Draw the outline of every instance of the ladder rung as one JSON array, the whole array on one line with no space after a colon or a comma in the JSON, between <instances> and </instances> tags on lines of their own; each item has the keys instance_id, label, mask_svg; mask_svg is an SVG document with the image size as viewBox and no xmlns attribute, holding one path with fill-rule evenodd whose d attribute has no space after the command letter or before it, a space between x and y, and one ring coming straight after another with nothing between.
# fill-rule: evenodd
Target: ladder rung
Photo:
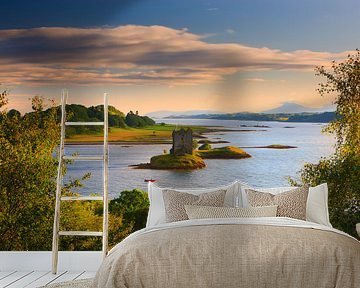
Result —
<instances>
[{"instance_id":1,"label":"ladder rung","mask_svg":"<svg viewBox=\"0 0 360 288\"><path fill-rule=\"evenodd\" d=\"M93 231L59 231L59 235L62 236L103 236L103 232Z\"/></svg>"},{"instance_id":2,"label":"ladder rung","mask_svg":"<svg viewBox=\"0 0 360 288\"><path fill-rule=\"evenodd\" d=\"M65 125L68 126L78 126L82 125L87 126L101 126L99 125L103 126L104 124L104 122L65 122Z\"/></svg>"},{"instance_id":3,"label":"ladder rung","mask_svg":"<svg viewBox=\"0 0 360 288\"><path fill-rule=\"evenodd\" d=\"M100 156L84 155L74 156L66 155L68 156L63 156L63 159L66 160L81 160L85 161L98 160L104 160L104 156Z\"/></svg>"},{"instance_id":4,"label":"ladder rung","mask_svg":"<svg viewBox=\"0 0 360 288\"><path fill-rule=\"evenodd\" d=\"M87 200L102 201L103 199L103 197L101 196L64 196L60 198L62 199L60 200L65 201L75 201L73 200L82 201L89 201Z\"/></svg>"}]
</instances>

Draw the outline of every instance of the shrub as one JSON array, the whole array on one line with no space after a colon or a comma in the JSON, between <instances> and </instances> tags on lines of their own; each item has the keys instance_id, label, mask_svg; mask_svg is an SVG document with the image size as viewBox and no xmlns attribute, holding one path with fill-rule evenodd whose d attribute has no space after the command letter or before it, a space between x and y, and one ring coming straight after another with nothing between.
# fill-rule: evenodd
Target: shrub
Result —
<instances>
[{"instance_id":1,"label":"shrub","mask_svg":"<svg viewBox=\"0 0 360 288\"><path fill-rule=\"evenodd\" d=\"M327 125L323 132L333 134L337 141L334 154L327 158L323 158L316 164L307 163L300 172L301 181L314 186L322 183L327 182L329 187L329 207L330 219L333 226L350 234L356 237L355 224L360 222L360 122L360 53L358 49L354 55L348 55L348 57L344 62L340 63L333 62L331 70L327 71L324 67L317 67L317 75L325 77L326 81L320 84L319 92L321 96L337 93L335 101L337 117Z\"/></svg>"},{"instance_id":2,"label":"shrub","mask_svg":"<svg viewBox=\"0 0 360 288\"><path fill-rule=\"evenodd\" d=\"M211 144L207 143L202 144L198 149L201 150L208 150L212 149L212 148Z\"/></svg>"}]
</instances>

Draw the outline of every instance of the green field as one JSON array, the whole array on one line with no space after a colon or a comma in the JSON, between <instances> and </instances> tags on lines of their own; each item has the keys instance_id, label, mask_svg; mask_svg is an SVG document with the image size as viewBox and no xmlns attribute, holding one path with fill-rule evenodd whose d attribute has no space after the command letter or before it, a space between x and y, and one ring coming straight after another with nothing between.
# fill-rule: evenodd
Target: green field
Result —
<instances>
[{"instance_id":1,"label":"green field","mask_svg":"<svg viewBox=\"0 0 360 288\"><path fill-rule=\"evenodd\" d=\"M144 127L145 128L117 128L111 127L109 130L109 142L118 142L141 143L168 143L172 141L172 132L176 127L176 125L163 124L156 124L156 125ZM99 142L103 142L103 132L91 134L84 134L72 135L67 139L67 143L80 143ZM204 127L198 126L182 126L177 128L183 127L192 129L195 136L205 132L209 132L215 130Z\"/></svg>"}]
</instances>

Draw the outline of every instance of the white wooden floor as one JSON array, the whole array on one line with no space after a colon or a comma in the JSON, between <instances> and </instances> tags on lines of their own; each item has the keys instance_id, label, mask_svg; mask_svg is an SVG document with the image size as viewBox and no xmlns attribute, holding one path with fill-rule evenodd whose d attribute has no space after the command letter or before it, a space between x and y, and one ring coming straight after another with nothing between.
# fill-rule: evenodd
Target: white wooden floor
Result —
<instances>
[{"instance_id":1,"label":"white wooden floor","mask_svg":"<svg viewBox=\"0 0 360 288\"><path fill-rule=\"evenodd\" d=\"M60 282L69 281L77 279L86 279L95 277L96 272L90 271L60 271L55 275L48 271L8 271L6 272L0 271L0 288L20 288L25 287L30 288L43 286Z\"/></svg>"}]
</instances>

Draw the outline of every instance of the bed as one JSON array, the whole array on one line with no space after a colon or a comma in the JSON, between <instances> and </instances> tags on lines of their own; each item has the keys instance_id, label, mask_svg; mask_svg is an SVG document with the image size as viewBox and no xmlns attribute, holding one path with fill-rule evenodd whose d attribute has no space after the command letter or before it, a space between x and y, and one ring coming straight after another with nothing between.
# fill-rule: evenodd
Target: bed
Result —
<instances>
[{"instance_id":1,"label":"bed","mask_svg":"<svg viewBox=\"0 0 360 288\"><path fill-rule=\"evenodd\" d=\"M360 242L348 235L331 227L328 221L327 200L327 191L325 186L318 188L308 195L306 206L307 210L306 219L302 220L285 217L215 218L189 219L167 223L164 211L166 205L159 196L163 188L152 185L149 189L150 206L147 227L134 233L113 248L102 264L93 282L93 287L249 287L360 287ZM226 191L224 207L243 207L248 205L244 191L248 186L238 182L222 187ZM293 188L262 189L263 193L269 192L276 195ZM199 195L212 192L208 189L185 189L192 194ZM313 221L308 221L312 217Z\"/></svg>"}]
</instances>

